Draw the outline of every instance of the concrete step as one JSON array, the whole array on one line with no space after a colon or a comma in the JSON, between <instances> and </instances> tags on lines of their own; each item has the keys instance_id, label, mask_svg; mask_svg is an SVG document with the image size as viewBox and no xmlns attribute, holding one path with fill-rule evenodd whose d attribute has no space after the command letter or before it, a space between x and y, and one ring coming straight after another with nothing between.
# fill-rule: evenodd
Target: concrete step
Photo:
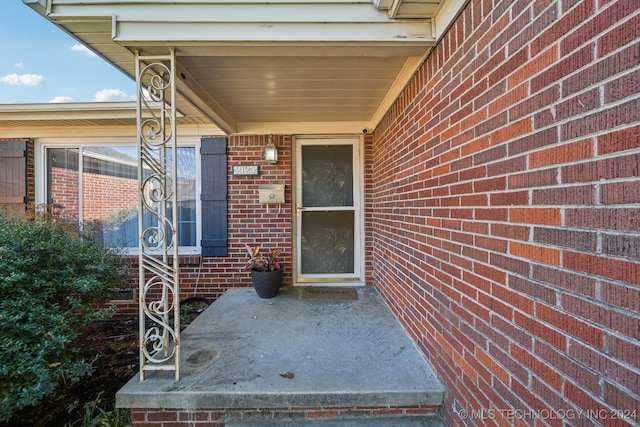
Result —
<instances>
[{"instance_id":1,"label":"concrete step","mask_svg":"<svg viewBox=\"0 0 640 427\"><path fill-rule=\"evenodd\" d=\"M117 406L165 417L169 410L176 414L170 416L179 421L184 413L206 419L224 419L228 426L256 425L293 426L328 427L385 426L437 426L435 417L444 399L445 391L408 336L374 288L357 288L357 300L341 301L311 301L300 299L300 289L282 289L274 299L260 299L253 289L230 289L201 314L182 334L180 381L176 382L172 371L151 372L144 382L134 377L117 395Z\"/></svg>"}]
</instances>

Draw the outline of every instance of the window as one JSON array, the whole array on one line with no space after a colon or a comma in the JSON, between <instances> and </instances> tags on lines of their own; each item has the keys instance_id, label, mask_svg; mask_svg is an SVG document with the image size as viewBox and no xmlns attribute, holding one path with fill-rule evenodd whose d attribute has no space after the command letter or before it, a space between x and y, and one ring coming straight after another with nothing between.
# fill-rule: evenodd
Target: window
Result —
<instances>
[{"instance_id":1,"label":"window","mask_svg":"<svg viewBox=\"0 0 640 427\"><path fill-rule=\"evenodd\" d=\"M138 248L138 163L137 146L103 146L45 147L46 193L46 201L66 220L94 233L95 237L106 245L114 247ZM172 217L177 211L178 219L179 244L181 248L197 247L198 222L197 209L197 164L195 147L178 147L178 207L168 206L168 216ZM144 218L145 227L153 225L153 218Z\"/></svg>"}]
</instances>

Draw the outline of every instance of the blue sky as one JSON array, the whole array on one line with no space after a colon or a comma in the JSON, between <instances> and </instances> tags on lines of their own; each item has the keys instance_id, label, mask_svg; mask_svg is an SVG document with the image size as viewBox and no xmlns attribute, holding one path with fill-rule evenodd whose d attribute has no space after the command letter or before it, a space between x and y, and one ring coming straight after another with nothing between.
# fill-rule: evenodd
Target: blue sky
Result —
<instances>
[{"instance_id":1,"label":"blue sky","mask_svg":"<svg viewBox=\"0 0 640 427\"><path fill-rule=\"evenodd\" d=\"M0 0L0 104L66 102L119 101L135 99L135 82L105 61L89 52L63 31L31 9L20 0Z\"/></svg>"}]
</instances>

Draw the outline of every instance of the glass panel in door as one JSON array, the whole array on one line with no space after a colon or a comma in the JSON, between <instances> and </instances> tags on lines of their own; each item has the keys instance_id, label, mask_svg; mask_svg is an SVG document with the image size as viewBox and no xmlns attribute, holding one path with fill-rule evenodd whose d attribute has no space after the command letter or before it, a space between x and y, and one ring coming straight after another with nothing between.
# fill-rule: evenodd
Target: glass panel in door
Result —
<instances>
[{"instance_id":1,"label":"glass panel in door","mask_svg":"<svg viewBox=\"0 0 640 427\"><path fill-rule=\"evenodd\" d=\"M358 195L356 183L359 175L357 169L357 139L317 140L302 140L299 146L298 165L297 223L298 229L297 280L300 282L353 280L359 278L359 240L357 206Z\"/></svg>"},{"instance_id":2,"label":"glass panel in door","mask_svg":"<svg viewBox=\"0 0 640 427\"><path fill-rule=\"evenodd\" d=\"M302 228L301 245L302 249L301 270L302 274L337 274L354 273L354 217L352 211L304 211L302 215Z\"/></svg>"}]
</instances>

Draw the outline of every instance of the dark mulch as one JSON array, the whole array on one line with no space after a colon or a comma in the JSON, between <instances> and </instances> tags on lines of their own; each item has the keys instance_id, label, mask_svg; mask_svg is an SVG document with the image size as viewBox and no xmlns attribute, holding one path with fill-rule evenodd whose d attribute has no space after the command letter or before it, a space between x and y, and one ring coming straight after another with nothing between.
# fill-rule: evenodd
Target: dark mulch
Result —
<instances>
[{"instance_id":1,"label":"dark mulch","mask_svg":"<svg viewBox=\"0 0 640 427\"><path fill-rule=\"evenodd\" d=\"M40 405L23 409L14 416L6 426L17 427L61 427L71 424L80 425L79 421L86 403L92 403L100 396L100 401L97 406L106 410L113 410L116 392L138 372L139 361L138 346L138 320L131 318L117 318L92 323L78 340L75 346L85 360L92 360L98 354L98 359L94 362L95 370L93 375L84 379L77 383L59 386L54 394L46 398Z\"/></svg>"}]
</instances>

